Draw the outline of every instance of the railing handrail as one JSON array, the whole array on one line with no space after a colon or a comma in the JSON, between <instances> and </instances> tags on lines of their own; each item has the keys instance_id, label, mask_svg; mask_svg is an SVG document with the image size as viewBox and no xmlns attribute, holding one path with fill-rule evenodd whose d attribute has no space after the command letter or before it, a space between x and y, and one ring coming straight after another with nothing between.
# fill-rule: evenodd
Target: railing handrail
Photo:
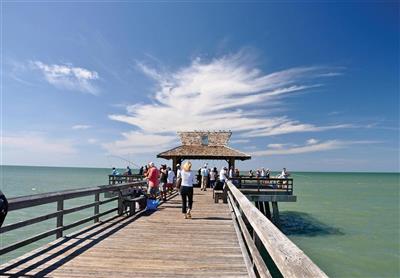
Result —
<instances>
[{"instance_id":1,"label":"railing handrail","mask_svg":"<svg viewBox=\"0 0 400 278\"><path fill-rule=\"evenodd\" d=\"M246 196L239 191L230 181L227 181L227 188L235 200L232 201L237 204L249 223L281 273L285 277L328 277L307 255L288 238L271 222L248 200Z\"/></svg>"},{"instance_id":2,"label":"railing handrail","mask_svg":"<svg viewBox=\"0 0 400 278\"><path fill-rule=\"evenodd\" d=\"M99 186L76 189L71 189L59 191L29 195L17 197L12 198L8 199L9 207L9 211L41 205L51 203L60 200L64 200L92 195L97 193L112 192L121 190L137 185L143 184L143 181L136 181L134 182L121 184L119 185L103 185Z\"/></svg>"},{"instance_id":3,"label":"railing handrail","mask_svg":"<svg viewBox=\"0 0 400 278\"><path fill-rule=\"evenodd\" d=\"M272 177L266 178L268 177L264 177L248 176L240 176L236 177L233 177L229 179L236 180L234 179L241 180L239 179L257 180L261 179L266 180L271 180L288 181L293 181L293 178L286 178Z\"/></svg>"},{"instance_id":4,"label":"railing handrail","mask_svg":"<svg viewBox=\"0 0 400 278\"><path fill-rule=\"evenodd\" d=\"M57 207L55 212L50 213L43 215L9 224L0 228L0 233L4 233L54 218L56 218L56 227L36 235L30 237L0 248L0 256L9 252L55 234L57 239L63 236L63 231L65 231L91 221L95 223L99 222L100 217L102 217L113 212L118 211L118 215L123 215L123 198L124 190L130 188L134 187L138 189L146 184L143 180L117 185L108 185L61 191L38 194L12 198L9 199L9 211L17 210L51 203L55 203ZM66 225L64 225L63 219L64 215L86 209L92 207L94 208L92 216L87 217ZM86 196L94 196L94 202L77 206L70 208L64 208L64 201L70 199L84 197ZM100 213L99 209L100 205L111 202L112 201L118 201L117 207L105 211ZM109 192L115 192L117 191L119 195L107 200L100 201L100 193Z\"/></svg>"}]
</instances>

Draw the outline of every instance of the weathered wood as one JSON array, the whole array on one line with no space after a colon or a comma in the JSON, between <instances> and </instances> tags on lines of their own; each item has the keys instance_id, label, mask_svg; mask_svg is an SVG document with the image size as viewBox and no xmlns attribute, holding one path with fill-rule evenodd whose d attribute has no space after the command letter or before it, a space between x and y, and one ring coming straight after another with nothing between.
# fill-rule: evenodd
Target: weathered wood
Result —
<instances>
[{"instance_id":1,"label":"weathered wood","mask_svg":"<svg viewBox=\"0 0 400 278\"><path fill-rule=\"evenodd\" d=\"M256 268L259 275L259 277L266 277L264 278L272 277L264 261L261 256L259 251L254 242L252 237L248 231L246 225L243 220L241 214L233 201L234 199L229 191L230 203L232 208L233 208L235 215L236 219L238 222L241 230L241 234L243 237L251 256L253 260L254 265Z\"/></svg>"},{"instance_id":2,"label":"weathered wood","mask_svg":"<svg viewBox=\"0 0 400 278\"><path fill-rule=\"evenodd\" d=\"M117 200L118 198L114 198L104 201L99 201L100 193L107 191L113 191L117 190L119 192L128 188L141 186L145 183L141 182L142 183L134 183L117 186L100 186L96 188L90 188L74 190L68 190L57 192L33 195L15 198L11 198L9 203L12 211L13 210L55 202L57 203L57 212L52 213L15 223L10 224L0 229L0 233L4 233L33 224L41 222L52 218L56 218L56 229L54 229L13 244L1 249L2 254L12 251L18 248L34 242L35 240L39 240L51 235L56 234L56 238L59 238L63 236L63 231L75 227L92 220L99 221L99 217L115 211L118 209L116 208L99 214L99 206L106 203ZM90 207L94 207L94 216L82 219L66 226L63 225L63 218L65 214L68 214L85 209ZM85 196L95 194L95 202L67 209L64 209L64 200L79 197Z\"/></svg>"},{"instance_id":3,"label":"weathered wood","mask_svg":"<svg viewBox=\"0 0 400 278\"><path fill-rule=\"evenodd\" d=\"M228 180L227 184L233 197L238 204L265 248L283 276L286 277L328 277L316 264L315 265L307 255L292 242L273 224L229 181Z\"/></svg>"},{"instance_id":4,"label":"weathered wood","mask_svg":"<svg viewBox=\"0 0 400 278\"><path fill-rule=\"evenodd\" d=\"M180 196L176 196L161 204L158 210L154 212L142 211L131 217L116 217L104 223L97 223L90 228L85 228L78 233L61 238L26 255L0 266L0 273L5 276L52 277L218 277L249 277L232 219L232 215L226 203L213 204L210 191L202 192L195 188L192 219L184 219L181 210L181 203Z\"/></svg>"},{"instance_id":5,"label":"weathered wood","mask_svg":"<svg viewBox=\"0 0 400 278\"><path fill-rule=\"evenodd\" d=\"M53 213L52 213L37 217L22 221L17 222L12 224L9 224L0 228L0 234L26 226L44 221L49 219L54 218L63 213L62 211L58 211Z\"/></svg>"},{"instance_id":6,"label":"weathered wood","mask_svg":"<svg viewBox=\"0 0 400 278\"><path fill-rule=\"evenodd\" d=\"M63 213L59 213L61 214L58 214L57 219L56 227L61 229L58 229L56 234L56 238L58 238L62 237L63 231L62 232L63 222ZM57 210L58 212L62 212L64 208L64 201L62 200L58 200L57 203Z\"/></svg>"},{"instance_id":7,"label":"weathered wood","mask_svg":"<svg viewBox=\"0 0 400 278\"><path fill-rule=\"evenodd\" d=\"M100 197L100 193L96 193L95 196L95 202L94 211L94 215L98 215L99 213L99 209ZM100 222L99 221L99 217L95 217L94 219L94 223Z\"/></svg>"},{"instance_id":8,"label":"weathered wood","mask_svg":"<svg viewBox=\"0 0 400 278\"><path fill-rule=\"evenodd\" d=\"M88 196L93 195L97 193L112 192L118 191L135 186L144 186L146 182L141 181L130 183L113 186L107 185L87 188L71 190L66 190L54 192L39 194L25 196L13 198L9 198L9 211L30 207L56 202L61 199L65 200L80 197Z\"/></svg>"},{"instance_id":9,"label":"weathered wood","mask_svg":"<svg viewBox=\"0 0 400 278\"><path fill-rule=\"evenodd\" d=\"M257 277L254 271L254 266L247 250L246 242L238 224L239 222L238 218L241 215L237 216L235 213L234 205L229 202L228 203L231 211L232 217L232 218L236 220L237 221L233 221L235 230L238 238L238 240L243 256L247 269L250 278L255 278Z\"/></svg>"}]
</instances>

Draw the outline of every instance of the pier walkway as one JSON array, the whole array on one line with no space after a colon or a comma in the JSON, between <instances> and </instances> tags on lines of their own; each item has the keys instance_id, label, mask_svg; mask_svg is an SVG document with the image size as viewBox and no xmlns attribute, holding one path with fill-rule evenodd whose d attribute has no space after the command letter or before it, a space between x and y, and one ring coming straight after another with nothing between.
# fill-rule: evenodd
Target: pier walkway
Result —
<instances>
[{"instance_id":1,"label":"pier walkway","mask_svg":"<svg viewBox=\"0 0 400 278\"><path fill-rule=\"evenodd\" d=\"M181 203L180 196L176 194L171 196L167 202L161 204L156 212L142 211L130 217L124 216L116 216L105 222L100 222L78 232L58 239L21 257L0 266L0 276L23 276L30 277L35 276L58 277L201 277L249 277L248 270L235 228L230 208L227 204L221 203L215 204L212 199L212 191L203 192L195 188L192 219L184 219L181 210Z\"/></svg>"}]
</instances>

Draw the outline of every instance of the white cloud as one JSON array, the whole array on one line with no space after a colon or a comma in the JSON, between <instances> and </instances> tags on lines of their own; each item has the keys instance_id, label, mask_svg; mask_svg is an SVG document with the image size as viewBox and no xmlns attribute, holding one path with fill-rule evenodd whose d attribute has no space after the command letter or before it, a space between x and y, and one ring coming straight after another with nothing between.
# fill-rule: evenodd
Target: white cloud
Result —
<instances>
[{"instance_id":1,"label":"white cloud","mask_svg":"<svg viewBox=\"0 0 400 278\"><path fill-rule=\"evenodd\" d=\"M278 144L274 143L276 144L268 144L268 148L275 149L280 149L285 148L283 147L290 145L288 144Z\"/></svg>"},{"instance_id":2,"label":"white cloud","mask_svg":"<svg viewBox=\"0 0 400 278\"><path fill-rule=\"evenodd\" d=\"M206 62L196 59L188 66L173 72L158 71L142 63L137 64L138 68L145 74L156 81L158 88L151 96L152 103L126 106L127 114L109 115L110 119L126 123L135 126L140 133L146 135L157 134L157 138L161 144L177 131L194 130L231 130L245 137L269 136L299 132L319 131L347 127L346 125L325 126L321 127L296 121L284 115L280 116L271 116L272 110L279 106L286 107L282 102L282 98L322 85L315 81L319 76L330 70L319 67L304 67L292 68L264 75L260 69L254 67L248 53L240 52L235 55L226 56ZM130 142L130 146L135 146L136 142ZM131 150L142 150L137 148L131 148Z\"/></svg>"},{"instance_id":3,"label":"white cloud","mask_svg":"<svg viewBox=\"0 0 400 278\"><path fill-rule=\"evenodd\" d=\"M77 130L84 130L89 129L93 126L80 124L78 125L76 125L72 126L72 129Z\"/></svg>"},{"instance_id":4,"label":"white cloud","mask_svg":"<svg viewBox=\"0 0 400 278\"><path fill-rule=\"evenodd\" d=\"M233 139L235 140L231 140L230 143L234 144L247 143L251 140L247 139Z\"/></svg>"},{"instance_id":5,"label":"white cloud","mask_svg":"<svg viewBox=\"0 0 400 278\"><path fill-rule=\"evenodd\" d=\"M71 141L65 140L59 140L47 137L46 135L37 133L28 133L24 134L11 135L2 137L3 149L6 154L11 153L20 153L25 155L29 155L36 154L52 156L59 155L66 155L78 153Z\"/></svg>"},{"instance_id":6,"label":"white cloud","mask_svg":"<svg viewBox=\"0 0 400 278\"><path fill-rule=\"evenodd\" d=\"M311 139L308 139L306 143L309 145L315 144L319 142L319 140L313 138L309 138Z\"/></svg>"},{"instance_id":7,"label":"white cloud","mask_svg":"<svg viewBox=\"0 0 400 278\"><path fill-rule=\"evenodd\" d=\"M268 144L269 149L266 150L253 152L252 155L256 156L277 155L287 155L308 153L333 150L344 148L357 144L368 144L381 143L376 141L351 141L333 140L329 140L322 142L317 141L319 140L313 139L308 139L305 145L301 146L295 145L293 143L292 147L288 147L284 148L283 146L287 146L291 144L273 144L274 146L269 145ZM275 145L280 145L277 148Z\"/></svg>"},{"instance_id":8,"label":"white cloud","mask_svg":"<svg viewBox=\"0 0 400 278\"><path fill-rule=\"evenodd\" d=\"M152 134L146 134L141 132L134 131L130 132L122 133L123 139L110 143L106 143L102 145L110 154L123 155L143 153L152 153L164 150L172 144L176 140L176 136L172 136Z\"/></svg>"},{"instance_id":9,"label":"white cloud","mask_svg":"<svg viewBox=\"0 0 400 278\"><path fill-rule=\"evenodd\" d=\"M89 138L88 141L89 144L95 144L99 142L98 139L93 138Z\"/></svg>"},{"instance_id":10,"label":"white cloud","mask_svg":"<svg viewBox=\"0 0 400 278\"><path fill-rule=\"evenodd\" d=\"M68 64L59 65L55 64L51 65L46 64L40 61L31 61L30 63L33 68L41 71L47 81L51 84L59 88L64 88L70 90L75 90L96 95L98 94L98 89L92 82L100 78L96 71L90 71L90 70L78 67L74 67Z\"/></svg>"}]
</instances>

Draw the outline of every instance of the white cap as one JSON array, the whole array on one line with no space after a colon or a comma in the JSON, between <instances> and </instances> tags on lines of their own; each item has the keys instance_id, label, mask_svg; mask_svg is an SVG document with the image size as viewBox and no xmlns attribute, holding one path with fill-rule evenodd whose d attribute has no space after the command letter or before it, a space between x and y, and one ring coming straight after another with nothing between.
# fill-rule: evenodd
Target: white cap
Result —
<instances>
[{"instance_id":1,"label":"white cap","mask_svg":"<svg viewBox=\"0 0 400 278\"><path fill-rule=\"evenodd\" d=\"M151 162L148 164L152 167L155 165L153 164L155 163Z\"/></svg>"}]
</instances>

